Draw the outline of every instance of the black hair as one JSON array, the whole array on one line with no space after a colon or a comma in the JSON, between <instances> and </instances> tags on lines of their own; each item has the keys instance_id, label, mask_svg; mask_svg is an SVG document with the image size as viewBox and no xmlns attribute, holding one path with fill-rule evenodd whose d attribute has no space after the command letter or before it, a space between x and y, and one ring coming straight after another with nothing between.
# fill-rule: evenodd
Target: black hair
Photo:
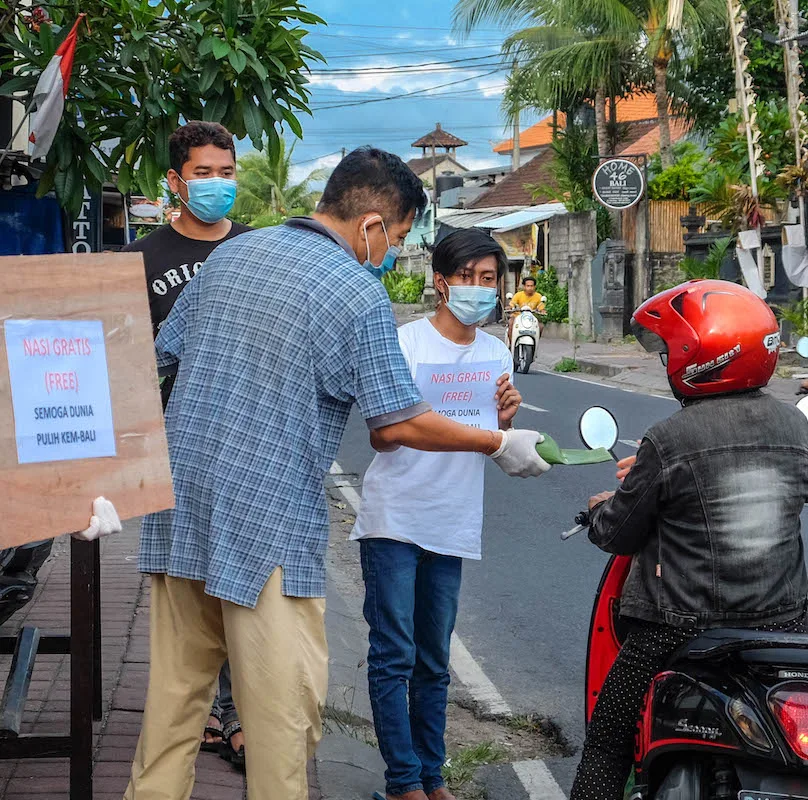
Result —
<instances>
[{"instance_id":1,"label":"black hair","mask_svg":"<svg viewBox=\"0 0 808 800\"><path fill-rule=\"evenodd\" d=\"M369 212L377 211L389 222L401 222L413 211L418 215L424 208L427 202L422 182L399 157L379 149L365 146L352 151L337 165L327 182L318 206L318 211L342 221L355 219Z\"/></svg>"},{"instance_id":2,"label":"black hair","mask_svg":"<svg viewBox=\"0 0 808 800\"><path fill-rule=\"evenodd\" d=\"M537 286L537 281L535 277L530 276L523 278L523 284L527 284L529 281L533 283L535 288L536 284Z\"/></svg>"},{"instance_id":3,"label":"black hair","mask_svg":"<svg viewBox=\"0 0 808 800\"><path fill-rule=\"evenodd\" d=\"M190 157L190 149L210 145L225 150L229 150L235 159L235 149L232 134L221 124L212 122L192 121L178 128L169 139L169 155L170 167L180 175L183 167Z\"/></svg>"},{"instance_id":4,"label":"black hair","mask_svg":"<svg viewBox=\"0 0 808 800\"><path fill-rule=\"evenodd\" d=\"M443 238L434 249L432 257L432 269L446 278L450 277L470 263L476 263L488 256L492 255L496 257L498 277L508 268L508 259L501 245L485 232L477 228L456 230Z\"/></svg>"}]
</instances>

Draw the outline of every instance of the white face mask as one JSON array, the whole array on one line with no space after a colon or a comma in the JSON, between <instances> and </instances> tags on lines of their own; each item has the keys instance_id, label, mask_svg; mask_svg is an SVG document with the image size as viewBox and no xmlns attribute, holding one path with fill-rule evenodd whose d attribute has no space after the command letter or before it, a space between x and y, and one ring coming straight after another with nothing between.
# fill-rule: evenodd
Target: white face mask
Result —
<instances>
[{"instance_id":1,"label":"white face mask","mask_svg":"<svg viewBox=\"0 0 808 800\"><path fill-rule=\"evenodd\" d=\"M450 312L462 323L466 325L472 325L480 322L487 318L496 306L497 290L493 288L477 286L451 285L446 280L446 286L450 296L442 298Z\"/></svg>"}]
</instances>

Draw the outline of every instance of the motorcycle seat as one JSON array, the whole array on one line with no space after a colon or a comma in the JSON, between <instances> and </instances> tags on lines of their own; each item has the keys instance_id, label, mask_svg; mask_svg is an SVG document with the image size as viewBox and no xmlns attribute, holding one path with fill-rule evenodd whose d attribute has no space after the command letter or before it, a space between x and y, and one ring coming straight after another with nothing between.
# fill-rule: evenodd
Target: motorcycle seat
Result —
<instances>
[{"instance_id":1,"label":"motorcycle seat","mask_svg":"<svg viewBox=\"0 0 808 800\"><path fill-rule=\"evenodd\" d=\"M743 658L755 659L769 663L802 664L808 662L808 634L780 632L770 632L741 629L716 629L705 631L681 649L677 655L679 659L695 661L712 660L736 654ZM781 663L782 658L791 659Z\"/></svg>"}]
</instances>

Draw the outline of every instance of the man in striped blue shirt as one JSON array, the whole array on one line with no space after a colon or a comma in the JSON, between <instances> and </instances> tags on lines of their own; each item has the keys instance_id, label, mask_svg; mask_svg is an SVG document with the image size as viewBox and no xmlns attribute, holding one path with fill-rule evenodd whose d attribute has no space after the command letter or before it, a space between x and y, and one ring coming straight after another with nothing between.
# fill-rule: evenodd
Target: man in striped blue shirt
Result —
<instances>
[{"instance_id":1,"label":"man in striped blue shirt","mask_svg":"<svg viewBox=\"0 0 808 800\"><path fill-rule=\"evenodd\" d=\"M139 569L151 574L151 672L144 721L125 800L186 800L192 791L194 762L222 663L229 656L234 696L245 732L249 800L307 800L306 762L321 735L321 713L327 690L327 651L324 628L325 560L329 515L322 481L335 457L353 404L366 420L374 447L383 451L403 445L422 450L483 452L510 475L538 476L549 468L534 450L541 435L530 431L485 431L457 424L435 413L421 399L400 350L390 302L376 275L391 264L425 199L421 183L397 156L365 147L348 155L334 171L315 215L240 236L219 246L176 302L156 341L159 366L178 365L177 379L165 414L177 508L145 518L142 533ZM315 273L329 307L312 314L290 302Z\"/></svg>"}]
</instances>

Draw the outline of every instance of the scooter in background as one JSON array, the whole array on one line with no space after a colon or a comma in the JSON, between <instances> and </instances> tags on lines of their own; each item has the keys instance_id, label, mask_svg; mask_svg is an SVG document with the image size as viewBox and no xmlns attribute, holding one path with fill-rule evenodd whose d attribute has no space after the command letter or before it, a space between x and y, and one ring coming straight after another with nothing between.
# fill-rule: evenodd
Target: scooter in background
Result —
<instances>
[{"instance_id":1,"label":"scooter in background","mask_svg":"<svg viewBox=\"0 0 808 800\"><path fill-rule=\"evenodd\" d=\"M510 312L516 316L511 334L510 346L515 372L527 374L535 358L541 333L540 321L540 315L527 306L523 306L522 310L514 310ZM508 302L512 301L513 295L509 293L505 296ZM542 302L546 302L546 297L542 295Z\"/></svg>"}]
</instances>

